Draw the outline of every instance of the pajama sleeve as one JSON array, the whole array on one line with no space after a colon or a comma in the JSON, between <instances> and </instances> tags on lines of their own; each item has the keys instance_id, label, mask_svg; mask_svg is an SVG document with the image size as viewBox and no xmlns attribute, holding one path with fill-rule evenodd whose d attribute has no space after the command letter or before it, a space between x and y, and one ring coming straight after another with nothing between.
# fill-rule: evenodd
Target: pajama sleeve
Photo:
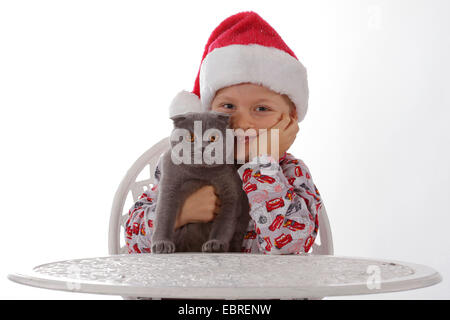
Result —
<instances>
[{"instance_id":1,"label":"pajama sleeve","mask_svg":"<svg viewBox=\"0 0 450 320\"><path fill-rule=\"evenodd\" d=\"M151 253L151 239L153 232L153 225L156 215L156 206L158 195L158 186L160 175L160 158L155 168L154 175L156 182L151 188L140 194L137 200L128 211L128 218L126 221L124 226L125 230L124 232L125 242L128 249L128 253Z\"/></svg>"},{"instance_id":2,"label":"pajama sleeve","mask_svg":"<svg viewBox=\"0 0 450 320\"><path fill-rule=\"evenodd\" d=\"M260 252L267 254L295 254L308 253L318 233L318 212L322 202L318 191L313 182L309 170L302 160L294 158L290 153L285 153L278 163L268 156L259 156L241 166L238 171L243 183L243 188L249 198L250 210L250 215L254 223Z\"/></svg>"}]
</instances>

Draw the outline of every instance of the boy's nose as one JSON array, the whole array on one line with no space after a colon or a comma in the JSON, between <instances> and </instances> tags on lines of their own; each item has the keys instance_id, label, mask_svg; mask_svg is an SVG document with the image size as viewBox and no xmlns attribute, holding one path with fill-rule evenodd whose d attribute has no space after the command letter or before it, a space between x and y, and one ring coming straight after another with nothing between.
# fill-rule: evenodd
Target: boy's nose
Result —
<instances>
[{"instance_id":1,"label":"boy's nose","mask_svg":"<svg viewBox=\"0 0 450 320\"><path fill-rule=\"evenodd\" d=\"M248 115L245 114L241 112L235 112L232 116L230 121L231 123L231 127L234 129L241 129L246 130L254 127L253 119Z\"/></svg>"}]
</instances>

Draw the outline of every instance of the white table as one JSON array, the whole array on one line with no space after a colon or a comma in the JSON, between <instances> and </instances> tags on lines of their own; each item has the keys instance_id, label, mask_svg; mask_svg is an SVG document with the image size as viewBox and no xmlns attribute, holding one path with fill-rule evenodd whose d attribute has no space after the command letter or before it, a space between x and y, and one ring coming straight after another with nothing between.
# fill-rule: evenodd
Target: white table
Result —
<instances>
[{"instance_id":1,"label":"white table","mask_svg":"<svg viewBox=\"0 0 450 320\"><path fill-rule=\"evenodd\" d=\"M213 254L191 253L175 253L173 254L128 254L54 262L38 266L28 271L8 275L8 279L23 284L43 288L85 293L160 298L239 299L294 299L349 295L381 293L421 288L439 283L442 279L439 273L427 266L403 262L351 257L308 255L274 255L227 253Z\"/></svg>"}]
</instances>

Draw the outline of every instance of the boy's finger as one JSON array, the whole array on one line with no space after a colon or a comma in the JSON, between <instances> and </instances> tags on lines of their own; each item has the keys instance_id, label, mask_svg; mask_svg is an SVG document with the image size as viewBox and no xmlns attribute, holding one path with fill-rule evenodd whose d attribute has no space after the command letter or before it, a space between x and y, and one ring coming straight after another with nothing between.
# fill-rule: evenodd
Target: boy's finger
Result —
<instances>
[{"instance_id":1,"label":"boy's finger","mask_svg":"<svg viewBox=\"0 0 450 320\"><path fill-rule=\"evenodd\" d=\"M287 114L283 114L281 120L273 126L272 125L271 129L285 129L288 125L291 120L289 116Z\"/></svg>"},{"instance_id":2,"label":"boy's finger","mask_svg":"<svg viewBox=\"0 0 450 320\"><path fill-rule=\"evenodd\" d=\"M293 120L288 126L285 130L285 133L290 135L291 134L296 134L299 130L298 122Z\"/></svg>"},{"instance_id":3,"label":"boy's finger","mask_svg":"<svg viewBox=\"0 0 450 320\"><path fill-rule=\"evenodd\" d=\"M286 134L285 130L290 126L290 122L291 120L289 116L285 115L286 116L283 116L282 120L278 123L272 128L270 129L275 129L279 130L279 134L280 136Z\"/></svg>"},{"instance_id":4,"label":"boy's finger","mask_svg":"<svg viewBox=\"0 0 450 320\"><path fill-rule=\"evenodd\" d=\"M218 199L219 196L215 187L211 185L210 188L211 186L211 190Z\"/></svg>"}]
</instances>

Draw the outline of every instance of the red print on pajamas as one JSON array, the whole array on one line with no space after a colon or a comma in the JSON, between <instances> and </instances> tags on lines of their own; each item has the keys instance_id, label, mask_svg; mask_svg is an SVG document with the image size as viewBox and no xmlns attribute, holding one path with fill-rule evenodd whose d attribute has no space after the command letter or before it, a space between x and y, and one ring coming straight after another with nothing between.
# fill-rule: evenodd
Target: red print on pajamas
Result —
<instances>
[{"instance_id":1,"label":"red print on pajamas","mask_svg":"<svg viewBox=\"0 0 450 320\"><path fill-rule=\"evenodd\" d=\"M278 163L265 156L260 157L243 165L237 170L242 180L242 187L249 197L251 219L242 242L242 252L249 253L297 254L309 252L319 231L318 218L322 202L320 194L312 179L308 168L301 159L297 159L291 153L285 153ZM158 192L159 174L154 176L157 183L141 194L136 202L128 211L128 217L124 226L124 236L129 253L150 253L151 239L153 232L156 204L158 200ZM272 161L270 170L266 170L268 161ZM156 172L160 173L158 161Z\"/></svg>"}]
</instances>

